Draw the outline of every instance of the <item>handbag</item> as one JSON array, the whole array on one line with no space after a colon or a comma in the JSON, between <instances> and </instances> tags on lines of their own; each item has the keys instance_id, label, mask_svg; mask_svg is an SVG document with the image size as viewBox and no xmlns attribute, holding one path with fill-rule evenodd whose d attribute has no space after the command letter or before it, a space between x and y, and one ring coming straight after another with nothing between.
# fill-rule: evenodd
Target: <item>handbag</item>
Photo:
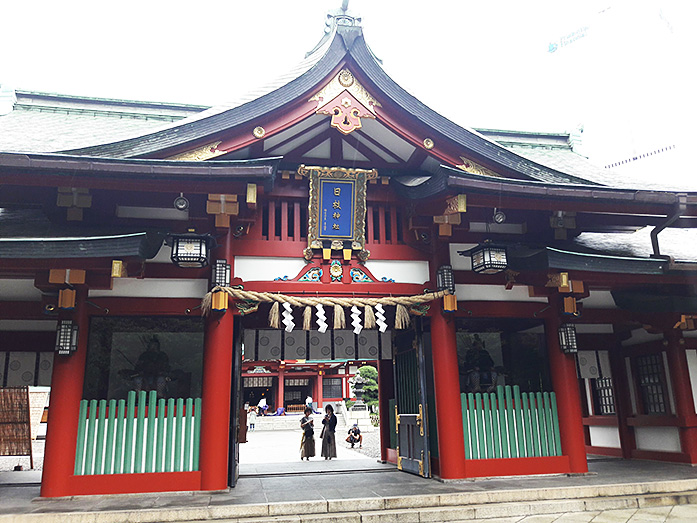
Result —
<instances>
[{"instance_id":1,"label":"handbag","mask_svg":"<svg viewBox=\"0 0 697 523\"><path fill-rule=\"evenodd\" d=\"M324 437L326 426L323 426L322 430L319 437L322 438Z\"/></svg>"}]
</instances>

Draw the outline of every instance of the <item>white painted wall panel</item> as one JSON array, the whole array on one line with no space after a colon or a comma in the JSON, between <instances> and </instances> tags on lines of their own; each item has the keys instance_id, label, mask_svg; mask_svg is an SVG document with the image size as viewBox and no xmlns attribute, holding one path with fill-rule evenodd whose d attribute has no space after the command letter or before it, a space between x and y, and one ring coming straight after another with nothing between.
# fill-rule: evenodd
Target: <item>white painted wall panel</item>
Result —
<instances>
[{"instance_id":1,"label":"white painted wall panel","mask_svg":"<svg viewBox=\"0 0 697 523\"><path fill-rule=\"evenodd\" d=\"M681 452L681 447L679 435L679 429L676 427L635 427L634 431L637 449L651 451L676 452Z\"/></svg>"},{"instance_id":2,"label":"white painted wall panel","mask_svg":"<svg viewBox=\"0 0 697 523\"><path fill-rule=\"evenodd\" d=\"M394 279L396 283L407 283L422 284L430 280L429 267L428 261L392 260L370 260L365 263L365 267L379 280L383 278Z\"/></svg>"},{"instance_id":3,"label":"white painted wall panel","mask_svg":"<svg viewBox=\"0 0 697 523\"><path fill-rule=\"evenodd\" d=\"M306 264L302 258L280 258L266 257L244 256L236 256L233 265L233 277L238 277L245 281L272 281L276 278L282 278L286 276L290 279L295 278L302 270Z\"/></svg>"},{"instance_id":4,"label":"white painted wall panel","mask_svg":"<svg viewBox=\"0 0 697 523\"><path fill-rule=\"evenodd\" d=\"M688 370L690 379L691 387L693 398L693 405L697 408L697 350L687 350L686 353L688 366Z\"/></svg>"},{"instance_id":5,"label":"white painted wall panel","mask_svg":"<svg viewBox=\"0 0 697 523\"><path fill-rule=\"evenodd\" d=\"M499 301L522 302L532 302L547 303L547 298L543 297L529 297L528 286L515 286L510 290L506 290L504 286L500 285L456 285L456 292L458 301Z\"/></svg>"},{"instance_id":6,"label":"white painted wall panel","mask_svg":"<svg viewBox=\"0 0 697 523\"><path fill-rule=\"evenodd\" d=\"M51 331L56 331L57 327L57 320L0 320L0 331L40 331L44 332Z\"/></svg>"},{"instance_id":7,"label":"white painted wall panel","mask_svg":"<svg viewBox=\"0 0 697 523\"><path fill-rule=\"evenodd\" d=\"M109 290L103 289L89 290L89 297L139 297L162 298L202 298L208 291L209 283L207 279L150 279L118 278L113 281L113 289Z\"/></svg>"},{"instance_id":8,"label":"white painted wall panel","mask_svg":"<svg viewBox=\"0 0 697 523\"><path fill-rule=\"evenodd\" d=\"M621 445L619 435L619 431L617 427L607 426L589 426L590 444L593 446L615 448L621 448Z\"/></svg>"},{"instance_id":9,"label":"white painted wall panel","mask_svg":"<svg viewBox=\"0 0 697 523\"><path fill-rule=\"evenodd\" d=\"M591 290L588 297L583 299L582 301L584 308L590 308L613 309L617 308L611 293L611 291Z\"/></svg>"}]
</instances>

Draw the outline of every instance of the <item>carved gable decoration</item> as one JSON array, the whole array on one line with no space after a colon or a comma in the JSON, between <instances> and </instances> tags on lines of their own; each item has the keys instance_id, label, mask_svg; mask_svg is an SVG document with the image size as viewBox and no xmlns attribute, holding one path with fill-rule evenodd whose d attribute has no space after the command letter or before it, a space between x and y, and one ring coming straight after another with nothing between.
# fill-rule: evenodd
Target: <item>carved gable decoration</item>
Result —
<instances>
[{"instance_id":1,"label":"carved gable decoration","mask_svg":"<svg viewBox=\"0 0 697 523\"><path fill-rule=\"evenodd\" d=\"M459 156L463 163L455 167L469 173L493 177L502 177L499 174L463 156Z\"/></svg>"},{"instance_id":2,"label":"carved gable decoration","mask_svg":"<svg viewBox=\"0 0 697 523\"><path fill-rule=\"evenodd\" d=\"M318 102L316 112L318 114L326 114L331 116L331 126L336 128L345 135L361 127L361 118L376 118L375 107L380 105L354 77L348 69L343 69L321 90L309 100Z\"/></svg>"}]
</instances>

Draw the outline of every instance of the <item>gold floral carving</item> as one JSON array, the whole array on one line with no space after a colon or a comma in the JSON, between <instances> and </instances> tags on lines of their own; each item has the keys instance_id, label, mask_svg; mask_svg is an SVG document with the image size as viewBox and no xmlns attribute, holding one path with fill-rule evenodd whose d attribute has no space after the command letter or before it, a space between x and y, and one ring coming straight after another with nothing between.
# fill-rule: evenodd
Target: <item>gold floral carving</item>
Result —
<instances>
[{"instance_id":1,"label":"gold floral carving","mask_svg":"<svg viewBox=\"0 0 697 523\"><path fill-rule=\"evenodd\" d=\"M195 149L188 151L166 158L167 160L184 161L203 161L226 153L227 151L217 149L218 145L220 145L222 141L217 141L199 147Z\"/></svg>"},{"instance_id":2,"label":"gold floral carving","mask_svg":"<svg viewBox=\"0 0 697 523\"><path fill-rule=\"evenodd\" d=\"M493 177L501 177L501 175L463 156L460 156L461 161L462 160L463 164L455 166L458 168L468 173L481 175Z\"/></svg>"},{"instance_id":3,"label":"gold floral carving","mask_svg":"<svg viewBox=\"0 0 697 523\"><path fill-rule=\"evenodd\" d=\"M253 133L254 136L259 139L264 137L266 132L264 128L262 126L258 126L254 128Z\"/></svg>"},{"instance_id":4,"label":"gold floral carving","mask_svg":"<svg viewBox=\"0 0 697 523\"><path fill-rule=\"evenodd\" d=\"M317 103L316 113L333 115L337 118L343 117L347 120L359 120L351 125L343 128L337 125L332 125L346 134L360 127L360 118L375 118L375 107L381 107L377 100L363 87L348 69L343 69L335 76L316 94L308 101ZM335 107L337 99L343 93L349 93L364 109L355 106L347 96L338 101L340 106ZM345 104L348 99L349 103Z\"/></svg>"},{"instance_id":5,"label":"gold floral carving","mask_svg":"<svg viewBox=\"0 0 697 523\"><path fill-rule=\"evenodd\" d=\"M435 145L434 141L430 138L425 138L423 141L424 148L428 150L433 149L434 145Z\"/></svg>"}]
</instances>

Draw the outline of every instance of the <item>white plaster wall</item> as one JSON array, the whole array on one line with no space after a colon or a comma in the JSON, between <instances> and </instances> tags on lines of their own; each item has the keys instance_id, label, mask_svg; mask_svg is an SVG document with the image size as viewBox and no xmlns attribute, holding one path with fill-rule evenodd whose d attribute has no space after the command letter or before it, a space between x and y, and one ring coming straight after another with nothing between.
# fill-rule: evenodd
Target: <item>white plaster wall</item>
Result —
<instances>
[{"instance_id":1,"label":"white plaster wall","mask_svg":"<svg viewBox=\"0 0 697 523\"><path fill-rule=\"evenodd\" d=\"M590 442L592 446L615 448L621 448L621 445L619 435L619 431L617 427L607 426L589 426Z\"/></svg>"},{"instance_id":2,"label":"white plaster wall","mask_svg":"<svg viewBox=\"0 0 697 523\"><path fill-rule=\"evenodd\" d=\"M119 278L114 280L112 290L89 290L89 297L140 297L163 298L202 298L208 290L209 284L208 279L145 279Z\"/></svg>"},{"instance_id":3,"label":"white plaster wall","mask_svg":"<svg viewBox=\"0 0 697 523\"><path fill-rule=\"evenodd\" d=\"M477 246L479 244L459 243L451 243L449 245L450 263L454 270L471 271L471 257L459 255L458 251L468 250Z\"/></svg>"},{"instance_id":4,"label":"white plaster wall","mask_svg":"<svg viewBox=\"0 0 697 523\"><path fill-rule=\"evenodd\" d=\"M547 297L529 297L528 286L515 286L510 290L506 290L504 286L500 285L456 285L456 292L458 301L500 301L523 302L532 302L547 303Z\"/></svg>"},{"instance_id":5,"label":"white plaster wall","mask_svg":"<svg viewBox=\"0 0 697 523\"><path fill-rule=\"evenodd\" d=\"M681 447L678 427L635 427L634 431L637 449L651 451L676 452L681 452Z\"/></svg>"},{"instance_id":6,"label":"white plaster wall","mask_svg":"<svg viewBox=\"0 0 697 523\"><path fill-rule=\"evenodd\" d=\"M272 281L276 278L282 278L286 276L290 279L295 278L302 270L306 264L304 260L300 258L282 258L247 256L236 256L234 260L232 276L240 278L245 281Z\"/></svg>"},{"instance_id":7,"label":"white plaster wall","mask_svg":"<svg viewBox=\"0 0 697 523\"><path fill-rule=\"evenodd\" d=\"M631 338L622 341L622 346L630 346L657 340L663 340L663 333L652 334L648 332L642 328L638 328L631 331Z\"/></svg>"},{"instance_id":8,"label":"white plaster wall","mask_svg":"<svg viewBox=\"0 0 697 523\"><path fill-rule=\"evenodd\" d=\"M697 407L697 350L686 350L688 369L691 386L692 393L693 397L693 405Z\"/></svg>"},{"instance_id":9,"label":"white plaster wall","mask_svg":"<svg viewBox=\"0 0 697 523\"><path fill-rule=\"evenodd\" d=\"M56 331L57 327L57 320L0 320L0 331L40 331L44 332L49 331Z\"/></svg>"},{"instance_id":10,"label":"white plaster wall","mask_svg":"<svg viewBox=\"0 0 697 523\"><path fill-rule=\"evenodd\" d=\"M575 323L576 332L579 334L611 334L614 332L612 324L591 324Z\"/></svg>"},{"instance_id":11,"label":"white plaster wall","mask_svg":"<svg viewBox=\"0 0 697 523\"><path fill-rule=\"evenodd\" d=\"M422 284L430 280L429 264L427 261L409 260L370 260L365 263L365 267L379 280L383 278L390 279L394 279L396 283L405 283Z\"/></svg>"},{"instance_id":12,"label":"white plaster wall","mask_svg":"<svg viewBox=\"0 0 697 523\"><path fill-rule=\"evenodd\" d=\"M41 301L41 291L35 287L34 279L0 279L0 299L6 301Z\"/></svg>"},{"instance_id":13,"label":"white plaster wall","mask_svg":"<svg viewBox=\"0 0 697 523\"><path fill-rule=\"evenodd\" d=\"M591 308L616 309L617 307L612 296L610 291L596 290L591 290L588 297L583 299L582 301L584 308Z\"/></svg>"}]
</instances>

